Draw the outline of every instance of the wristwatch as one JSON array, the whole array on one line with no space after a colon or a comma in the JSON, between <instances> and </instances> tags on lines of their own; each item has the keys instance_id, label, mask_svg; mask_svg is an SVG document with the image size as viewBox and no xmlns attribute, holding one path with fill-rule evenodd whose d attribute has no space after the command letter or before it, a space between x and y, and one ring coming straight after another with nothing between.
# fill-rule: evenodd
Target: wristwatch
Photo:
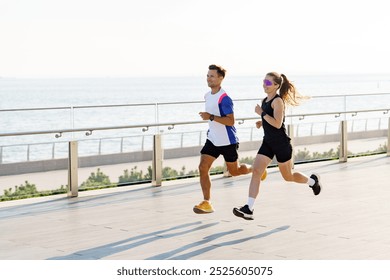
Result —
<instances>
[{"instance_id":1,"label":"wristwatch","mask_svg":"<svg viewBox=\"0 0 390 280\"><path fill-rule=\"evenodd\" d=\"M211 114L209 120L212 121L214 120L214 116L215 115Z\"/></svg>"}]
</instances>

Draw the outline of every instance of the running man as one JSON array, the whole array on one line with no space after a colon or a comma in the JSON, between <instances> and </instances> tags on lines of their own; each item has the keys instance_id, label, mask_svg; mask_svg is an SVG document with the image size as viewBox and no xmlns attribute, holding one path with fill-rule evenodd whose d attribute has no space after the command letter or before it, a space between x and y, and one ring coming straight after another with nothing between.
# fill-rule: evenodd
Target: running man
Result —
<instances>
[{"instance_id":1,"label":"running man","mask_svg":"<svg viewBox=\"0 0 390 280\"><path fill-rule=\"evenodd\" d=\"M198 113L202 119L209 121L209 128L207 134L207 139L205 144L201 151L201 155L199 167L200 177L200 183L203 194L203 200L200 204L193 206L193 211L198 214L213 213L214 209L210 202L211 194L211 183L209 171L214 161L221 155L224 157L228 171L232 176L236 176L252 172L252 168L245 164L239 165L237 152L239 144L234 125L235 121L232 100L221 86L223 80L225 76L226 70L219 66L213 64L209 66L207 77L207 83L211 90L205 95L205 112Z\"/></svg>"}]
</instances>

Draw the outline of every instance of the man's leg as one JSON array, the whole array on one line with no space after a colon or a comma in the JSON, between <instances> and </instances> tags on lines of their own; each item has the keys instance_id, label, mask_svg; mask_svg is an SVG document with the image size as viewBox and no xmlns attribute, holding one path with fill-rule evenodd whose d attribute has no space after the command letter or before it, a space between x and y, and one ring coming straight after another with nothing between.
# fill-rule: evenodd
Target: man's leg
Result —
<instances>
[{"instance_id":1,"label":"man's leg","mask_svg":"<svg viewBox=\"0 0 390 280\"><path fill-rule=\"evenodd\" d=\"M202 189L204 200L210 200L211 194L211 182L209 172L213 162L217 159L209 155L203 154L202 153L200 160L199 168L200 176L200 184Z\"/></svg>"},{"instance_id":2,"label":"man's leg","mask_svg":"<svg viewBox=\"0 0 390 280\"><path fill-rule=\"evenodd\" d=\"M209 200L210 200L211 196L211 181L209 173L209 171L213 162L217 159L209 155L203 154L202 153L199 166L200 178L200 183L202 190L204 200L199 204L193 207L193 211L198 214L205 214L214 212L214 210Z\"/></svg>"},{"instance_id":3,"label":"man's leg","mask_svg":"<svg viewBox=\"0 0 390 280\"><path fill-rule=\"evenodd\" d=\"M249 166L245 164L238 164L238 161L234 161L236 162L226 162L226 165L229 172L231 176L237 176L245 174L248 174L252 172L252 167Z\"/></svg>"}]
</instances>

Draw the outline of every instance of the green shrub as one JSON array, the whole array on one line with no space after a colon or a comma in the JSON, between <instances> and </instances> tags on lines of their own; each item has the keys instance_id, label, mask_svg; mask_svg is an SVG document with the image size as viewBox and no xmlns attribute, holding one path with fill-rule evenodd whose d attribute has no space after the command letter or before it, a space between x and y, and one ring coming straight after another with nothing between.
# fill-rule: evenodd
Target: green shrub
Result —
<instances>
[{"instance_id":1,"label":"green shrub","mask_svg":"<svg viewBox=\"0 0 390 280\"><path fill-rule=\"evenodd\" d=\"M130 174L128 170L129 169L124 170L124 174L119 177L119 179L118 183L135 182L141 181L144 180L143 172L141 171L137 171L137 166L135 166L135 167L131 169Z\"/></svg>"},{"instance_id":2,"label":"green shrub","mask_svg":"<svg viewBox=\"0 0 390 280\"><path fill-rule=\"evenodd\" d=\"M106 175L98 168L96 173L92 172L91 174L86 181L83 182L80 186L80 188L88 188L102 186L110 186L111 184L109 177Z\"/></svg>"},{"instance_id":3,"label":"green shrub","mask_svg":"<svg viewBox=\"0 0 390 280\"><path fill-rule=\"evenodd\" d=\"M310 152L306 150L306 149L305 147L303 151L299 150L295 153L294 158L294 159L298 161L305 160L309 160L313 157L310 154Z\"/></svg>"},{"instance_id":4,"label":"green shrub","mask_svg":"<svg viewBox=\"0 0 390 280\"><path fill-rule=\"evenodd\" d=\"M16 198L14 197L21 198L30 197L34 195L39 193L36 188L35 184L31 184L27 181L26 180L24 185L22 184L19 186L15 186L14 188L14 192L11 187L7 190L4 190L4 195L5 197Z\"/></svg>"},{"instance_id":5,"label":"green shrub","mask_svg":"<svg viewBox=\"0 0 390 280\"><path fill-rule=\"evenodd\" d=\"M254 157L243 157L245 158L240 158L239 161L241 163L249 164L252 165L254 161Z\"/></svg>"},{"instance_id":6,"label":"green shrub","mask_svg":"<svg viewBox=\"0 0 390 280\"><path fill-rule=\"evenodd\" d=\"M374 152L381 153L386 153L387 151L387 145L385 142L384 144L379 146Z\"/></svg>"}]
</instances>

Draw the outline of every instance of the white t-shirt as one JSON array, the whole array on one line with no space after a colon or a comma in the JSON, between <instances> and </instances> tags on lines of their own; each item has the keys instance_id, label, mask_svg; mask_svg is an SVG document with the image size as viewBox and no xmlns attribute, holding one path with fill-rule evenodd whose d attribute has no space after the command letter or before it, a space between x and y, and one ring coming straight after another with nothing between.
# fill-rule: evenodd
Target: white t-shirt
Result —
<instances>
[{"instance_id":1,"label":"white t-shirt","mask_svg":"<svg viewBox=\"0 0 390 280\"><path fill-rule=\"evenodd\" d=\"M225 91L221 88L219 92L212 94L211 91L205 94L205 110L209 113L218 116L223 117L234 112L232 99L227 95ZM211 141L215 146L224 146L238 143L238 139L236 134L236 130L234 126L226 126L215 121L209 121L209 129L207 133L207 139Z\"/></svg>"}]
</instances>

